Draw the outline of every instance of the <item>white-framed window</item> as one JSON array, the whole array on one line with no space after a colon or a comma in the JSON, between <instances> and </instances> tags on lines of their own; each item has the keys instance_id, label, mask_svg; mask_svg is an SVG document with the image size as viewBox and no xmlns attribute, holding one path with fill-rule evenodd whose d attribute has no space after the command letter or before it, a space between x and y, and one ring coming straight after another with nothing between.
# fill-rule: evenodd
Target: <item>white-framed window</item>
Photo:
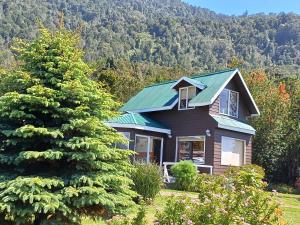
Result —
<instances>
[{"instance_id":1,"label":"white-framed window","mask_svg":"<svg viewBox=\"0 0 300 225\"><path fill-rule=\"evenodd\" d=\"M196 107L189 107L188 105L191 99L195 96L196 96L196 87L192 86L187 86L189 87L185 87L179 88L179 98L178 109L181 110L192 109Z\"/></svg>"},{"instance_id":2,"label":"white-framed window","mask_svg":"<svg viewBox=\"0 0 300 225\"><path fill-rule=\"evenodd\" d=\"M225 89L221 92L220 97L220 102L219 104L220 114L222 114L234 117L238 117L239 98L239 94L238 92L226 89Z\"/></svg>"},{"instance_id":3,"label":"white-framed window","mask_svg":"<svg viewBox=\"0 0 300 225\"><path fill-rule=\"evenodd\" d=\"M204 164L205 162L205 136L182 136L176 138L177 140L177 145L176 156L178 153L178 157L179 161L182 160L191 160L196 164Z\"/></svg>"},{"instance_id":4,"label":"white-framed window","mask_svg":"<svg viewBox=\"0 0 300 225\"><path fill-rule=\"evenodd\" d=\"M130 136L130 132L117 132L123 135L126 140L127 138L127 142L126 144L122 143L116 143L115 146L116 148L123 149L127 149L125 150L129 149Z\"/></svg>"},{"instance_id":5,"label":"white-framed window","mask_svg":"<svg viewBox=\"0 0 300 225\"><path fill-rule=\"evenodd\" d=\"M135 137L135 145L134 150L139 154L135 155L135 159L141 161L145 162L149 162L149 158L151 149L150 142L150 136L140 135L136 134Z\"/></svg>"},{"instance_id":6,"label":"white-framed window","mask_svg":"<svg viewBox=\"0 0 300 225\"><path fill-rule=\"evenodd\" d=\"M222 136L221 145L221 165L240 166L244 165L245 161L245 157L246 141L229 137Z\"/></svg>"}]
</instances>

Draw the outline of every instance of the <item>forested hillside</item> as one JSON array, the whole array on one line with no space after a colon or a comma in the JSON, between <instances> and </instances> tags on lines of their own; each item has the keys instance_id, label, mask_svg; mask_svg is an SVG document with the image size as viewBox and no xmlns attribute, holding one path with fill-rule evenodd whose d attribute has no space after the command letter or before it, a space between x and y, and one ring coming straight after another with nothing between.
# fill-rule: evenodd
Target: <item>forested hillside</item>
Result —
<instances>
[{"instance_id":1,"label":"forested hillside","mask_svg":"<svg viewBox=\"0 0 300 225\"><path fill-rule=\"evenodd\" d=\"M220 15L205 9L193 7L178 0L46 0L0 0L0 59L3 66L10 60L12 55L8 50L14 38L31 39L36 36L37 19L48 27L55 28L59 22L59 13L64 12L65 26L72 29L81 29L83 39L82 44L85 49L87 60L92 61L104 58L126 59L132 61L144 61L165 66L172 66L176 65L186 69L211 70L222 68L235 56L244 60L246 66L256 67L280 65L289 65L294 68L300 65L300 16L294 14L246 15L237 17Z\"/></svg>"}]
</instances>

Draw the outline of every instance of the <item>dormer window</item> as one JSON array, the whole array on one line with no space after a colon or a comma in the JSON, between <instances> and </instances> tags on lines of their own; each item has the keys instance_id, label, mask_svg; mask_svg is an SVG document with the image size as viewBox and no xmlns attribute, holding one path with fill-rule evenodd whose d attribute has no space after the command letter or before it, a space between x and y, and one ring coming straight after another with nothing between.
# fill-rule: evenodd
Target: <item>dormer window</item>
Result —
<instances>
[{"instance_id":1,"label":"dormer window","mask_svg":"<svg viewBox=\"0 0 300 225\"><path fill-rule=\"evenodd\" d=\"M239 94L238 92L226 89L225 89L221 92L220 97L220 114L222 114L234 117L238 117L238 108Z\"/></svg>"},{"instance_id":2,"label":"dormer window","mask_svg":"<svg viewBox=\"0 0 300 225\"><path fill-rule=\"evenodd\" d=\"M192 109L196 107L189 107L188 105L191 99L195 96L196 96L196 87L194 86L187 86L189 87L185 87L179 88L179 101L178 108L179 110L183 110Z\"/></svg>"}]
</instances>

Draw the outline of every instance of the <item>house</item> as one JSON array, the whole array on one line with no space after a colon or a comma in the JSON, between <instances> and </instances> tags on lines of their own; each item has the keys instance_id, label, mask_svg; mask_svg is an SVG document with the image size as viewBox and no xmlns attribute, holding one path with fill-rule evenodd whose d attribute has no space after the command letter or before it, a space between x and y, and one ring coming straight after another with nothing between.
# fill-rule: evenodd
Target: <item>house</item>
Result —
<instances>
[{"instance_id":1,"label":"house","mask_svg":"<svg viewBox=\"0 0 300 225\"><path fill-rule=\"evenodd\" d=\"M252 153L252 138L255 133L255 129L247 124L247 118L259 115L259 111L239 70L235 69L187 77L183 77L178 80L155 84L145 88L127 102L120 110L124 114L109 121L109 125L115 128L118 132L122 132L126 138L130 140L128 146L123 146L137 152L136 158L148 162L152 161L161 165L165 162L177 162L181 160L193 160L196 165L206 165L213 168L213 174L222 174L228 166L239 166L251 163Z\"/></svg>"}]
</instances>

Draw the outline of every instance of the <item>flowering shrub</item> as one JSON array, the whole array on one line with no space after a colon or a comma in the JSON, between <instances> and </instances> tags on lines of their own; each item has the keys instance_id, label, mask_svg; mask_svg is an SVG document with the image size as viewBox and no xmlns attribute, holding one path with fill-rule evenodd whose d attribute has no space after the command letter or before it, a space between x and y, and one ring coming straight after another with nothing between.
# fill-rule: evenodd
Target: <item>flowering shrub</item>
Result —
<instances>
[{"instance_id":1,"label":"flowering shrub","mask_svg":"<svg viewBox=\"0 0 300 225\"><path fill-rule=\"evenodd\" d=\"M192 161L180 161L180 162L176 164L171 167L171 171L175 178L175 185L176 189L180 190L191 191L193 186L194 181L196 178L197 174L197 170L195 166Z\"/></svg>"},{"instance_id":2,"label":"flowering shrub","mask_svg":"<svg viewBox=\"0 0 300 225\"><path fill-rule=\"evenodd\" d=\"M157 213L157 219L158 223L167 225L172 224L198 224L209 225L213 224L232 225L244 225L248 224L255 225L273 225L277 224L282 225L286 224L283 219L282 212L278 204L274 199L273 194L264 191L265 184L262 180L262 175L261 170L254 169L253 165L237 169L232 169L226 172L226 176L220 176L198 175L196 181L197 192L199 192L199 197L197 200L186 197L184 198L175 198L169 199L164 210Z\"/></svg>"}]
</instances>

